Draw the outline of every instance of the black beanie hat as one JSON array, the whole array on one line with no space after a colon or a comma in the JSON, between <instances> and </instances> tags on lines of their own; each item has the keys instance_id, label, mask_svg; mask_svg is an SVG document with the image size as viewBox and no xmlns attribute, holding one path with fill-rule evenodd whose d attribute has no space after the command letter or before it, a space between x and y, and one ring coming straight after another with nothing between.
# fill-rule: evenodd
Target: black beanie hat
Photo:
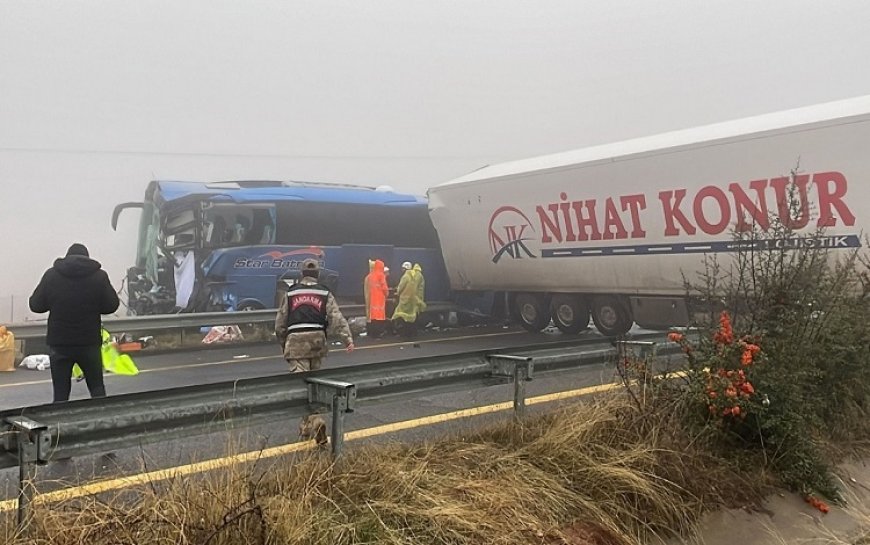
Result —
<instances>
[{"instance_id":1,"label":"black beanie hat","mask_svg":"<svg viewBox=\"0 0 870 545\"><path fill-rule=\"evenodd\" d=\"M89 253L87 248L83 244L77 243L73 243L69 248L67 252L67 256L76 255L84 256L89 258Z\"/></svg>"}]
</instances>

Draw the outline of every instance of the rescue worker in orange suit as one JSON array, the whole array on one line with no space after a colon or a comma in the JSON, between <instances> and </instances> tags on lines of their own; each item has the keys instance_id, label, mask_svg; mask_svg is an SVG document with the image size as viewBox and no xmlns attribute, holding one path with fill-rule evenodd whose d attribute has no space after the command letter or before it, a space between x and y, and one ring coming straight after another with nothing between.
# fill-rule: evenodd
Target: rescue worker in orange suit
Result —
<instances>
[{"instance_id":1,"label":"rescue worker in orange suit","mask_svg":"<svg viewBox=\"0 0 870 545\"><path fill-rule=\"evenodd\" d=\"M365 290L367 298L367 319L368 317L367 330L369 335L375 337L382 337L386 331L386 302L389 291L385 274L385 266L382 260L374 260L371 272L365 277Z\"/></svg>"},{"instance_id":2,"label":"rescue worker in orange suit","mask_svg":"<svg viewBox=\"0 0 870 545\"><path fill-rule=\"evenodd\" d=\"M289 287L286 297L282 298L276 318L275 329L276 335L283 348L283 353L291 368L291 373L304 372L319 369L328 353L327 335L333 335L341 338L349 353L354 349L353 338L347 321L342 314L333 295L327 287L318 282L320 268L317 260L305 259L302 265L300 282ZM315 412L304 417L300 423L299 434L301 439L309 439L313 437L319 446L325 446L328 442L325 421Z\"/></svg>"}]
</instances>

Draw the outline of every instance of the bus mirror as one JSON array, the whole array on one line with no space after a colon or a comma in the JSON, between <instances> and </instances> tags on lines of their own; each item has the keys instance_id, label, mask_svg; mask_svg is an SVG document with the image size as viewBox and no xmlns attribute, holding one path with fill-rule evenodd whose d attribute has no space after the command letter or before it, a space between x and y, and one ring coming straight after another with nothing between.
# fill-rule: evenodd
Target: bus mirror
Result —
<instances>
[{"instance_id":1,"label":"bus mirror","mask_svg":"<svg viewBox=\"0 0 870 545\"><path fill-rule=\"evenodd\" d=\"M123 203L116 206L113 211L111 222L112 229L116 231L119 217L122 211L129 208L137 208L141 209L144 208L144 203L140 202L130 202L128 203Z\"/></svg>"}]
</instances>

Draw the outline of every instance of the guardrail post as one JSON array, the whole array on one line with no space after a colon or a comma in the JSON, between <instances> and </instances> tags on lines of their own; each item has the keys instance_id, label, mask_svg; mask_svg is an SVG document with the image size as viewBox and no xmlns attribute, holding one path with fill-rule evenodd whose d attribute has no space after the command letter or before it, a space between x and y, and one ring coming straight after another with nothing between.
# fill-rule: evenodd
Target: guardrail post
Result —
<instances>
[{"instance_id":1,"label":"guardrail post","mask_svg":"<svg viewBox=\"0 0 870 545\"><path fill-rule=\"evenodd\" d=\"M640 359L654 358L656 354L657 343L653 341L644 341L616 340L615 345L617 350L617 354L621 361L625 358L632 354L637 355Z\"/></svg>"},{"instance_id":2,"label":"guardrail post","mask_svg":"<svg viewBox=\"0 0 870 545\"><path fill-rule=\"evenodd\" d=\"M31 519L30 507L35 493L33 482L35 475L35 465L47 463L51 440L47 426L25 417L10 417L5 419L5 426L13 431L14 439L18 457L19 473L19 480L17 520L19 529L23 532L27 530ZM7 441L6 450L12 450L8 443L12 441L11 438Z\"/></svg>"},{"instance_id":3,"label":"guardrail post","mask_svg":"<svg viewBox=\"0 0 870 545\"><path fill-rule=\"evenodd\" d=\"M334 457L338 457L341 453L344 441L344 415L355 410L357 393L355 384L346 382L315 378L307 378L309 403L317 408L327 407L332 410L331 449Z\"/></svg>"},{"instance_id":4,"label":"guardrail post","mask_svg":"<svg viewBox=\"0 0 870 545\"><path fill-rule=\"evenodd\" d=\"M505 377L513 379L514 387L514 397L513 404L516 417L521 418L525 416L526 382L532 380L534 367L533 361L531 357L495 354L488 357L492 366L491 374L495 377Z\"/></svg>"}]
</instances>

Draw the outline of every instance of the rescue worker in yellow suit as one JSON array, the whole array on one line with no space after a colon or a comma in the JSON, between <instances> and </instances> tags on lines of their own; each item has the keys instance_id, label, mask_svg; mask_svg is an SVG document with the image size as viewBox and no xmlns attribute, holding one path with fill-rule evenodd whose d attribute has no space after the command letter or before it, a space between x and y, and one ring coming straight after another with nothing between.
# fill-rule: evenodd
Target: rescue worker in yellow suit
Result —
<instances>
[{"instance_id":1,"label":"rescue worker in yellow suit","mask_svg":"<svg viewBox=\"0 0 870 545\"><path fill-rule=\"evenodd\" d=\"M342 314L333 295L327 287L318 282L320 268L317 259L305 259L302 265L302 280L289 288L286 297L282 298L276 318L275 327L276 336L283 349L283 355L291 367L291 373L304 372L319 369L328 353L327 334L334 335L342 339L348 352L352 352L354 348L353 338L348 323ZM299 427L299 436L303 439L309 439L313 437L319 446L324 446L328 443L325 420L315 413L303 417Z\"/></svg>"},{"instance_id":2,"label":"rescue worker in yellow suit","mask_svg":"<svg viewBox=\"0 0 870 545\"><path fill-rule=\"evenodd\" d=\"M405 262L402 266L404 273L396 290L398 302L392 318L395 329L402 337L413 338L416 334L416 322L418 315L426 308L421 296L421 287L422 277L421 270L414 270L410 262Z\"/></svg>"}]
</instances>

